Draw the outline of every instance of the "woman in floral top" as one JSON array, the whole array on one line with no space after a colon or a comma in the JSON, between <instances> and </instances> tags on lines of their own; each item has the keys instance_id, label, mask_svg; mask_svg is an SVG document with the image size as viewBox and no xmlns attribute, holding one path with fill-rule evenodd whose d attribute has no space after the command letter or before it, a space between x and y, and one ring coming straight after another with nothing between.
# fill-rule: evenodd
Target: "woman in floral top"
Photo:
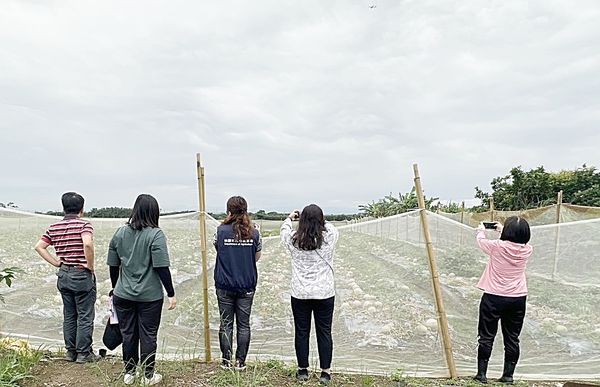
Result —
<instances>
[{"instance_id":1,"label":"woman in floral top","mask_svg":"<svg viewBox=\"0 0 600 387\"><path fill-rule=\"evenodd\" d=\"M291 304L294 318L295 334L295 347L298 364L297 379L306 381L309 377L308 371L309 361L309 342L311 317L314 313L321 372L320 379L321 383L328 384L331 379L330 371L333 346L331 331L335 297L333 261L336 243L339 236L338 230L331 224L324 221L323 211L316 204L311 204L303 209L301 213L297 210L291 213L281 226L280 234L283 243L290 253L292 259ZM294 231L292 225L292 220L299 220L298 230Z\"/></svg>"}]
</instances>

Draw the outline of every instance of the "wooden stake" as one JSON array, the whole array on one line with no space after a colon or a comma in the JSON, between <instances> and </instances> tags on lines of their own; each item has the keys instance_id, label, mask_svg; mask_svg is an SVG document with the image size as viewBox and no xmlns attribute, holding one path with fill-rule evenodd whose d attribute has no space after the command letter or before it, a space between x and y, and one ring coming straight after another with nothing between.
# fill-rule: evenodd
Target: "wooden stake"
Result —
<instances>
[{"instance_id":1,"label":"wooden stake","mask_svg":"<svg viewBox=\"0 0 600 387\"><path fill-rule=\"evenodd\" d=\"M206 215L205 192L205 183L204 168L201 163L201 157L199 153L197 153L197 171L198 181L199 203L199 213L200 237L202 261L202 275L204 323L204 334L205 356L205 362L211 362L211 346L210 335L209 316L208 293L208 281L207 246Z\"/></svg>"},{"instance_id":2,"label":"wooden stake","mask_svg":"<svg viewBox=\"0 0 600 387\"><path fill-rule=\"evenodd\" d=\"M490 203L489 201L491 216L491 221L494 222L495 220L495 212L494 201L493 197L490 197Z\"/></svg>"},{"instance_id":3,"label":"wooden stake","mask_svg":"<svg viewBox=\"0 0 600 387\"><path fill-rule=\"evenodd\" d=\"M448 322L444 306L441 287L439 277L435 256L435 252L431 241L431 237L427 217L427 213L417 164L414 164L413 167L415 176L414 180L419 203L421 223L423 230L429 262L429 266L432 279L435 300L438 320L438 325L441 331L446 361L451 378L457 378L458 374L456 368L453 355L452 344L449 332Z\"/></svg>"},{"instance_id":4,"label":"wooden stake","mask_svg":"<svg viewBox=\"0 0 600 387\"><path fill-rule=\"evenodd\" d=\"M554 261L552 278L554 279L556 277L558 266L558 262L560 239L560 226L557 226L555 234L555 244ZM557 200L556 217L556 224L559 224L561 221L561 210L563 198L563 192L562 190L558 192Z\"/></svg>"},{"instance_id":5,"label":"wooden stake","mask_svg":"<svg viewBox=\"0 0 600 387\"><path fill-rule=\"evenodd\" d=\"M556 215L556 224L561 223L561 210L563 198L563 192L562 190L558 192L557 202Z\"/></svg>"}]
</instances>

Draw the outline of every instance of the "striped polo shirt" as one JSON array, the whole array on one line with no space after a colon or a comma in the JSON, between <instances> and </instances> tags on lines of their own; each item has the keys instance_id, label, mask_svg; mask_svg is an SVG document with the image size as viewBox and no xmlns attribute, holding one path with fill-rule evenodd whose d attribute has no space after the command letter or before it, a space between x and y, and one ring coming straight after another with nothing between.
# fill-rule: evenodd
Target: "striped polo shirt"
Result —
<instances>
[{"instance_id":1,"label":"striped polo shirt","mask_svg":"<svg viewBox=\"0 0 600 387\"><path fill-rule=\"evenodd\" d=\"M88 233L93 234L93 228L91 223L78 217L76 214L67 214L62 220L56 223L52 224L41 238L45 242L53 246L57 255L61 262L68 265L77 265L86 263L82 238L83 233Z\"/></svg>"}]
</instances>

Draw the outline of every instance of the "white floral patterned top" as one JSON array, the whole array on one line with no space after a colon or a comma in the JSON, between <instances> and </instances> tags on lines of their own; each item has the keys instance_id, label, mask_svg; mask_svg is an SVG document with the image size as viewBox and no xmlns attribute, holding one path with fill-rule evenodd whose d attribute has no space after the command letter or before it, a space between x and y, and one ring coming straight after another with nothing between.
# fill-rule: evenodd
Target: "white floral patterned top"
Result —
<instances>
[{"instance_id":1,"label":"white floral patterned top","mask_svg":"<svg viewBox=\"0 0 600 387\"><path fill-rule=\"evenodd\" d=\"M280 233L282 242L287 249L291 253L292 263L291 296L298 299L326 299L335 296L333 261L336 244L339 236L339 232L331 223L325 222L326 232L321 248L316 250L302 250L295 247L292 242L292 238L295 232L292 226L292 222L288 217L281 226Z\"/></svg>"}]
</instances>

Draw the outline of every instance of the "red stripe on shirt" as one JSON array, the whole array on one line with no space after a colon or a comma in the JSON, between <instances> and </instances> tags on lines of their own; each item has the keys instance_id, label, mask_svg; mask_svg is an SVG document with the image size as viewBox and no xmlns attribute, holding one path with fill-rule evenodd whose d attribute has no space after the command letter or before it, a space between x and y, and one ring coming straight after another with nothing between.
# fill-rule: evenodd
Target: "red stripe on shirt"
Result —
<instances>
[{"instance_id":1,"label":"red stripe on shirt","mask_svg":"<svg viewBox=\"0 0 600 387\"><path fill-rule=\"evenodd\" d=\"M41 239L45 242L54 246L57 255L60 260L70 263L81 264L86 262L82 237L82 234L87 233L93 234L93 228L91 224L78 218L64 219L51 225Z\"/></svg>"}]
</instances>

